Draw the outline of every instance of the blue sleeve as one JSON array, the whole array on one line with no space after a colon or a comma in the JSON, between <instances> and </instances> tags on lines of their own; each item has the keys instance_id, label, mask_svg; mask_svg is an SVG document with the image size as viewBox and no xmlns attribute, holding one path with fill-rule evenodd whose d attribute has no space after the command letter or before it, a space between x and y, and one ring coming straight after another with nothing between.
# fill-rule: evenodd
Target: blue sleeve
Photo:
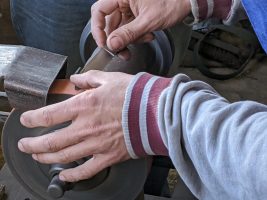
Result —
<instances>
[{"instance_id":1,"label":"blue sleeve","mask_svg":"<svg viewBox=\"0 0 267 200\"><path fill-rule=\"evenodd\" d=\"M266 53L267 53L267 0L242 0L243 5L254 29L262 46Z\"/></svg>"}]
</instances>

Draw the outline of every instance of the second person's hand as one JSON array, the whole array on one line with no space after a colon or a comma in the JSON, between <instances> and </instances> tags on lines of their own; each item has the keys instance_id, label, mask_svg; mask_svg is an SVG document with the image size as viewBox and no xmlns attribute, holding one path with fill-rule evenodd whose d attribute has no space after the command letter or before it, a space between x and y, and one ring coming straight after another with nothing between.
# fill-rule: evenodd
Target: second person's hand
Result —
<instances>
[{"instance_id":1,"label":"second person's hand","mask_svg":"<svg viewBox=\"0 0 267 200\"><path fill-rule=\"evenodd\" d=\"M125 48L128 44L136 42L147 42L153 40L153 31L167 28L182 20L190 13L191 9L190 0L100 0L92 6L91 12L92 18L91 22L92 28L92 33L98 46L102 47L107 44L110 49L115 51L119 51Z\"/></svg>"}]
</instances>

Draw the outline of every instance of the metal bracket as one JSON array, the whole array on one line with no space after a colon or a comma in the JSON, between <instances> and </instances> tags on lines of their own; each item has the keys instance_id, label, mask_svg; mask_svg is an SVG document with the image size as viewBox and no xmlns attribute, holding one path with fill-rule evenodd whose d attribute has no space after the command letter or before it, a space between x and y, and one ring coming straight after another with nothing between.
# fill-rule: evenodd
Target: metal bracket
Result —
<instances>
[{"instance_id":1,"label":"metal bracket","mask_svg":"<svg viewBox=\"0 0 267 200\"><path fill-rule=\"evenodd\" d=\"M0 68L3 72L1 77L4 77L4 89L8 98L10 105L14 108L24 110L35 109L46 105L47 96L49 89L56 78L65 78L66 63L67 57L49 52L29 47L21 46L4 45L0 45Z\"/></svg>"}]
</instances>

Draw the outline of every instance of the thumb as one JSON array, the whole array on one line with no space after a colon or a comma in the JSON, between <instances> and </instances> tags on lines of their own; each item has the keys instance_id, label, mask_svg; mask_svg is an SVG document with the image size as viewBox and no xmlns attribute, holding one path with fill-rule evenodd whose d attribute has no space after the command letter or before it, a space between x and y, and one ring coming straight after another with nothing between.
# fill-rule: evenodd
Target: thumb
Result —
<instances>
[{"instance_id":1,"label":"thumb","mask_svg":"<svg viewBox=\"0 0 267 200\"><path fill-rule=\"evenodd\" d=\"M70 78L71 82L75 84L78 87L82 89L96 88L104 84L106 79L105 72L100 71L96 70L90 70L90 71L80 74L76 74L71 76Z\"/></svg>"},{"instance_id":2,"label":"thumb","mask_svg":"<svg viewBox=\"0 0 267 200\"><path fill-rule=\"evenodd\" d=\"M111 50L118 51L124 49L128 44L132 43L143 35L148 32L149 28L148 29L149 23L146 23L147 20L141 19L139 16L129 23L122 26L112 32L109 36L107 40L107 45Z\"/></svg>"}]
</instances>

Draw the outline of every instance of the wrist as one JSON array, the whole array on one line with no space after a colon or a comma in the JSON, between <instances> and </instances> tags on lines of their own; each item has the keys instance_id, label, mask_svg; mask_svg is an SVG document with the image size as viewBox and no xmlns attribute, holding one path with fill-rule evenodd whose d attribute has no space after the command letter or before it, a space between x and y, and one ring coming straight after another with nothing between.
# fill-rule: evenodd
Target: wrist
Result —
<instances>
[{"instance_id":1,"label":"wrist","mask_svg":"<svg viewBox=\"0 0 267 200\"><path fill-rule=\"evenodd\" d=\"M125 99L122 116L122 123L125 139L126 146L129 153L132 158L143 157L147 155L168 155L168 151L162 139L161 134L159 130L158 123L158 104L161 93L170 85L171 79L162 78L158 77L145 73L138 73L128 87L126 92Z\"/></svg>"},{"instance_id":2,"label":"wrist","mask_svg":"<svg viewBox=\"0 0 267 200\"><path fill-rule=\"evenodd\" d=\"M195 19L195 22L198 22L204 20L208 18L216 18L221 20L225 20L229 15L231 10L231 8L233 1L237 1L239 2L240 0L195 0L190 0L191 7L192 13Z\"/></svg>"}]
</instances>

